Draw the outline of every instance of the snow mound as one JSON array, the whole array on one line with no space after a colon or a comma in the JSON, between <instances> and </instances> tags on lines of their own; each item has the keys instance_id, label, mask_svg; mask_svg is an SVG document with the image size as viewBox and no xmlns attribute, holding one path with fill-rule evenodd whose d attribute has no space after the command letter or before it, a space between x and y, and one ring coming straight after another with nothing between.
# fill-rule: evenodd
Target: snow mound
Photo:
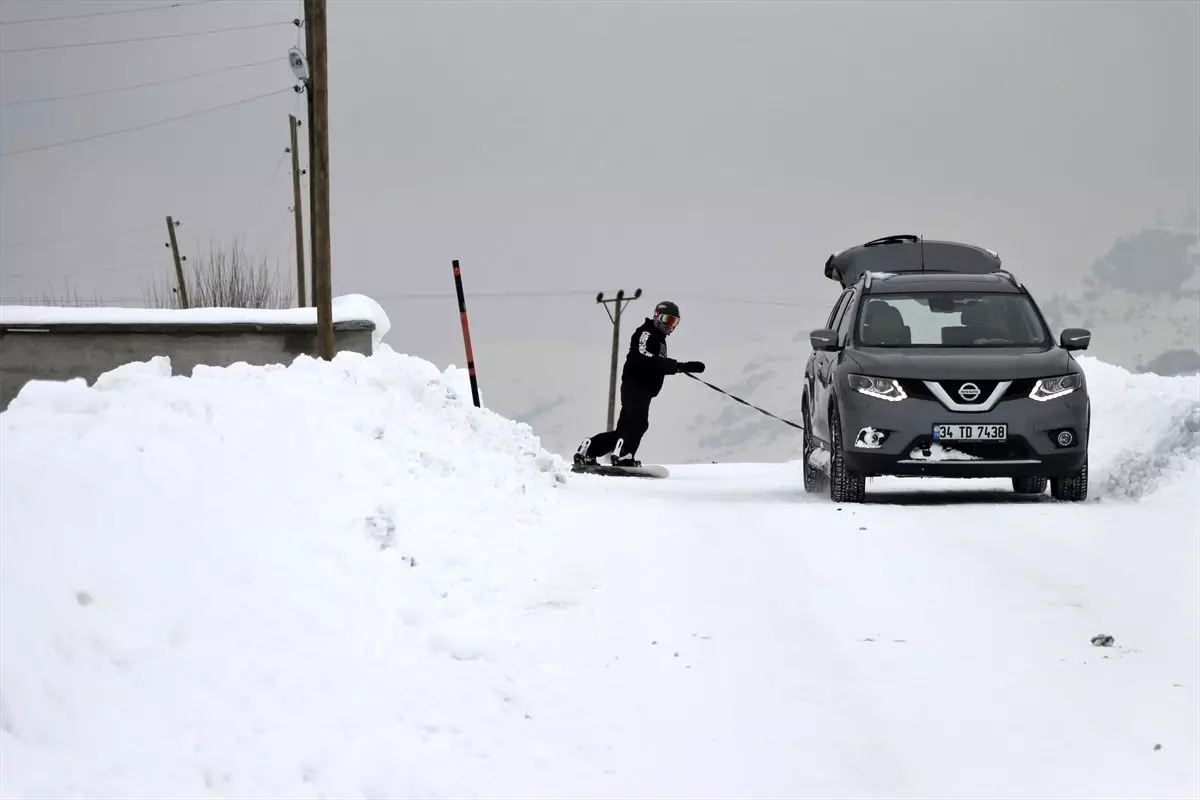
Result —
<instances>
[{"instance_id":1,"label":"snow mound","mask_svg":"<svg viewBox=\"0 0 1200 800\"><path fill-rule=\"evenodd\" d=\"M1090 357L1079 359L1086 373L1092 405L1092 422L1090 456L1090 495L1097 499L1140 499L1165 488L1198 492L1200 471L1200 376L1165 377L1149 374L1136 374Z\"/></svg>"},{"instance_id":2,"label":"snow mound","mask_svg":"<svg viewBox=\"0 0 1200 800\"><path fill-rule=\"evenodd\" d=\"M514 616L541 597L529 551L544 552L554 533L538 523L566 476L563 461L543 450L529 428L472 406L458 385L462 376L384 347L372 357L343 352L330 362L301 357L289 366L198 367L191 377L173 376L166 357L120 367L95 382L30 383L0 417L0 745L4 754L0 793L5 796L431 796L421 776L443 775L436 792L465 790L443 780L474 763L472 778L533 757L519 752L525 717L517 704L510 674L495 663Z\"/></svg>"}]
</instances>

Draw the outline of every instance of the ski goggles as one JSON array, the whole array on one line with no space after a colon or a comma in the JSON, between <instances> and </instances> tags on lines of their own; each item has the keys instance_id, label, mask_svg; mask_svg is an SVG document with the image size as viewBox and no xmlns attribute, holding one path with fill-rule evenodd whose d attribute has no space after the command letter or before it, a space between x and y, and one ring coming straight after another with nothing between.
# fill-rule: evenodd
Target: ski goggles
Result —
<instances>
[{"instance_id":1,"label":"ski goggles","mask_svg":"<svg viewBox=\"0 0 1200 800\"><path fill-rule=\"evenodd\" d=\"M666 314L658 314L656 320L663 326L669 330L674 330L680 322L680 317L676 315Z\"/></svg>"}]
</instances>

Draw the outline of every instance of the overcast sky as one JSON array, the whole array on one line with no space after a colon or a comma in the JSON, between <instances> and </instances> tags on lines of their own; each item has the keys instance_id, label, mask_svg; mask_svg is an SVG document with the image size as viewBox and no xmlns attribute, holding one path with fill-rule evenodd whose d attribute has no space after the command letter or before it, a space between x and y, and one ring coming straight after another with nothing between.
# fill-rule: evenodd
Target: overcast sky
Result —
<instances>
[{"instance_id":1,"label":"overcast sky","mask_svg":"<svg viewBox=\"0 0 1200 800\"><path fill-rule=\"evenodd\" d=\"M609 325L593 294L640 287L651 295L629 308L639 321L657 298L677 299L685 317L674 352L691 359L716 342L750 340L767 328L818 328L837 291L820 273L829 252L876 236L904 232L971 239L994 249L1039 289L1066 285L1114 242L1164 213L1177 220L1200 181L1200 4L1193 2L614 2L428 2L332 0L329 4L332 214L335 291L374 295L391 315L393 347L440 360L462 351L449 262L462 260L474 334L489 341L549 339L607 344ZM103 15L99 12L163 6L163 2L0 0L0 298L64 291L138 303L144 281L171 276L163 217L176 215L183 252L198 259L209 241L244 235L249 248L267 253L288 281L293 257L286 115L305 116L285 54L298 40L299 0L204 2L174 9ZM270 98L146 129L30 152L15 152L160 120L276 91ZM140 89L37 104L25 100L105 90L273 59L273 63ZM56 47L79 42L147 37L237 27L238 31L92 47ZM489 298L480 292L581 291L556 298ZM92 13L93 17L17 25L26 18ZM731 301L793 300L791 307ZM436 300L404 298L411 293L442 293Z\"/></svg>"}]
</instances>

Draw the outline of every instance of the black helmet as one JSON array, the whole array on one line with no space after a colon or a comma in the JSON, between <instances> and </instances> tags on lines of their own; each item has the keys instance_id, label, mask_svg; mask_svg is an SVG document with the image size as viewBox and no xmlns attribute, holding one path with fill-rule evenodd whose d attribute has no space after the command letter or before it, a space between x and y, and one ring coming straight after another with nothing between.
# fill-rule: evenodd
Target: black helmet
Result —
<instances>
[{"instance_id":1,"label":"black helmet","mask_svg":"<svg viewBox=\"0 0 1200 800\"><path fill-rule=\"evenodd\" d=\"M669 301L662 301L656 305L652 319L659 330L668 335L673 332L680 320L680 314L679 309L676 303Z\"/></svg>"}]
</instances>

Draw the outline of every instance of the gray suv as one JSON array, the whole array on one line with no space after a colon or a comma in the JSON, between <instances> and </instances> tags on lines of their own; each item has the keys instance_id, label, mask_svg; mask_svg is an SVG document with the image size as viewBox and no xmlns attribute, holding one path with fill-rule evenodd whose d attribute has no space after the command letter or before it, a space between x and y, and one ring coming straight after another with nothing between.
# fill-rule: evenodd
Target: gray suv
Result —
<instances>
[{"instance_id":1,"label":"gray suv","mask_svg":"<svg viewBox=\"0 0 1200 800\"><path fill-rule=\"evenodd\" d=\"M879 239L830 255L824 273L843 287L824 328L810 333L812 352L805 369L802 413L804 422L804 485L811 494L827 490L836 502L863 502L867 477L884 475L968 478L1009 478L1018 494L1042 494L1049 483L1053 498L1078 502L1087 498L1090 407L1085 375L1071 353L1087 349L1092 334L1085 329L1065 329L1056 343L1038 306L1022 283L1002 268L996 252L968 244L902 235Z\"/></svg>"}]
</instances>

